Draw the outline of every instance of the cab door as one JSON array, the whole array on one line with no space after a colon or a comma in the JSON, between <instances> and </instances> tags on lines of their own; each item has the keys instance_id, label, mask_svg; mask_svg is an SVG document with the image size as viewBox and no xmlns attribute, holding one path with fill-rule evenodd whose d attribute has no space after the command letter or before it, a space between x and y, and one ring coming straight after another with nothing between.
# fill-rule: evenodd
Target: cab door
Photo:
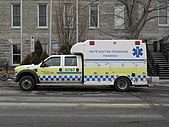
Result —
<instances>
[{"instance_id":1,"label":"cab door","mask_svg":"<svg viewBox=\"0 0 169 127\"><path fill-rule=\"evenodd\" d=\"M61 70L62 66L62 59L61 61L62 56L54 56L56 57L51 57L45 61L41 64L40 68L38 68L37 72L39 79L40 82L61 82L62 80L62 73L59 73L63 70Z\"/></svg>"},{"instance_id":2,"label":"cab door","mask_svg":"<svg viewBox=\"0 0 169 127\"><path fill-rule=\"evenodd\" d=\"M77 82L82 82L82 71L81 58L79 56L75 56L71 55L73 56L64 56L63 61L63 69L61 73L62 73L62 78L63 76L62 81L65 82L74 82L79 83Z\"/></svg>"}]
</instances>

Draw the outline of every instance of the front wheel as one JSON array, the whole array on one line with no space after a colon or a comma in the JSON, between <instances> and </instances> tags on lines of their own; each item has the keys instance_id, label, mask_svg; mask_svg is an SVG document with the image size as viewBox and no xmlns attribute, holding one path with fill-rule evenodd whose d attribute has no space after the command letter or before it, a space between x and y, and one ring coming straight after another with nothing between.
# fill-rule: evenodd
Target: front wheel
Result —
<instances>
[{"instance_id":1,"label":"front wheel","mask_svg":"<svg viewBox=\"0 0 169 127\"><path fill-rule=\"evenodd\" d=\"M120 92L127 92L130 88L131 83L129 79L125 77L118 77L120 78L116 79L114 86L115 89Z\"/></svg>"},{"instance_id":2,"label":"front wheel","mask_svg":"<svg viewBox=\"0 0 169 127\"><path fill-rule=\"evenodd\" d=\"M34 89L36 84L34 79L30 76L25 76L21 78L19 82L19 84L20 88L24 91L30 91Z\"/></svg>"}]
</instances>

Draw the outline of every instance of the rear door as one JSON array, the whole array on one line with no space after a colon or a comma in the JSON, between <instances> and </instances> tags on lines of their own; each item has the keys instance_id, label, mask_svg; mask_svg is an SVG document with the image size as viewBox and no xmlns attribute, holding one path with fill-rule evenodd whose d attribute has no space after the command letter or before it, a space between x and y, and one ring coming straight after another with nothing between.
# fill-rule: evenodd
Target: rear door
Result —
<instances>
[{"instance_id":1,"label":"rear door","mask_svg":"<svg viewBox=\"0 0 169 127\"><path fill-rule=\"evenodd\" d=\"M79 83L77 82L82 82L82 71L81 58L79 56L75 56L71 55L72 56L64 56L63 61L63 69L61 73L62 73L62 81L65 82L74 82Z\"/></svg>"}]
</instances>

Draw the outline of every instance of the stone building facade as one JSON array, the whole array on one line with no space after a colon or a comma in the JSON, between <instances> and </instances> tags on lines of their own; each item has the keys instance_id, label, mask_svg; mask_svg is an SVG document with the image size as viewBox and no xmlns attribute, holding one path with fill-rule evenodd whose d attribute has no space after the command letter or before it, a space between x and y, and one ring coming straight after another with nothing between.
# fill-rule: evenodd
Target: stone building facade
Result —
<instances>
[{"instance_id":1,"label":"stone building facade","mask_svg":"<svg viewBox=\"0 0 169 127\"><path fill-rule=\"evenodd\" d=\"M56 25L56 20L55 15L59 4L59 0L0 0L0 61L2 65L5 60L12 66L18 65L21 61L27 54L31 52L31 46L32 36L34 41L40 40L45 51L50 54L56 54L59 46L60 42ZM115 4L118 1L114 0L99 0L96 2L91 2L95 0L78 0L78 8L81 12L79 10L79 16L80 18L80 14L84 14L85 20L85 34L83 40L92 39L120 39L124 37L128 34L124 24L125 18L124 13L120 11L125 8L120 4L119 5ZM149 21L141 32L140 37L146 39L153 41L158 40L168 35L169 31L169 21L164 19L163 17L162 21L158 18ZM63 4L71 3L76 8L76 0L63 0ZM115 12L120 13L120 16L124 17L124 19L119 19L113 15ZM80 29L84 20L79 18L78 24L79 28ZM162 13L166 13L167 16L169 12L164 10ZM158 15L160 14L158 11L153 14ZM67 15L70 16L69 12ZM63 8L66 9L66 6Z\"/></svg>"}]
</instances>

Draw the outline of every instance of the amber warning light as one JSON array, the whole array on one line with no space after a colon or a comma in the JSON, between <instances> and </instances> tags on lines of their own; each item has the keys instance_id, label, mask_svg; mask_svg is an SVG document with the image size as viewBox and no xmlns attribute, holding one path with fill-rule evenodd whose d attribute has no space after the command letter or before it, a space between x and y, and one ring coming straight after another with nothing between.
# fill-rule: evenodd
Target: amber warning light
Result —
<instances>
[{"instance_id":1,"label":"amber warning light","mask_svg":"<svg viewBox=\"0 0 169 127\"><path fill-rule=\"evenodd\" d=\"M95 45L95 42L94 41L90 41L90 45Z\"/></svg>"}]
</instances>

